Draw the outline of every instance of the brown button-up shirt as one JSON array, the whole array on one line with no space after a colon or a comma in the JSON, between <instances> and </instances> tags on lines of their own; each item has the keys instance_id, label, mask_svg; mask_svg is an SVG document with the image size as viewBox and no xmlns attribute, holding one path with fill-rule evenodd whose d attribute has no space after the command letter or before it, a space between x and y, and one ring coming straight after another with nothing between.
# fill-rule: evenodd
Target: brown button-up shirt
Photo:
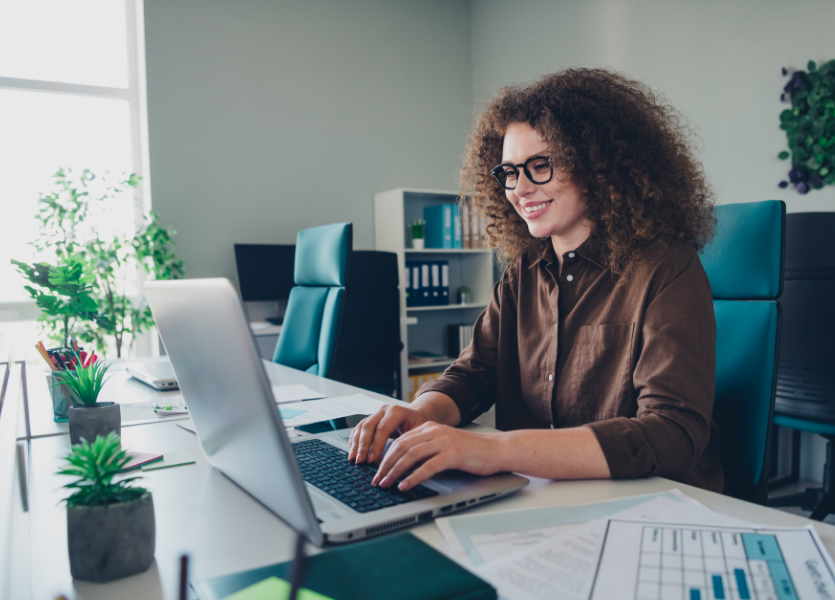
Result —
<instances>
[{"instance_id":1,"label":"brown button-up shirt","mask_svg":"<svg viewBox=\"0 0 835 600\"><path fill-rule=\"evenodd\" d=\"M587 242L565 255L561 274L551 243L540 256L525 255L513 262L496 285L489 305L477 319L472 342L438 380L425 384L418 394L431 390L443 392L456 401L464 425L496 404L496 427L501 430L586 426L592 429L604 453L613 478L632 478L657 475L711 490L722 492L723 477L718 455L718 428L711 418L715 378L715 323L709 282L695 250L685 242L658 243L621 283Z\"/></svg>"}]
</instances>

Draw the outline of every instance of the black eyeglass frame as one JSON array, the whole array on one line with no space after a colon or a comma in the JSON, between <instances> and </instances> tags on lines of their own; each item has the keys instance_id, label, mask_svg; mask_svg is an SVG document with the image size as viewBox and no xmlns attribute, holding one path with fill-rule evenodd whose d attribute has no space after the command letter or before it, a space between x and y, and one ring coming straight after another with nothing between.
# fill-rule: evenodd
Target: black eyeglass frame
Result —
<instances>
[{"instance_id":1,"label":"black eyeglass frame","mask_svg":"<svg viewBox=\"0 0 835 600\"><path fill-rule=\"evenodd\" d=\"M530 158L523 163L517 164L507 163L503 163L491 169L491 173L500 185L507 190L514 190L518 186L519 170L521 168L530 182L536 185L542 185L547 183L553 178L554 170L550 163L549 156L538 155ZM550 176L544 181L536 181L533 177L528 167L528 164L539 159L547 159L550 170ZM517 184L510 188L501 181L500 174L508 172L504 169L509 166L513 171L516 178Z\"/></svg>"}]
</instances>

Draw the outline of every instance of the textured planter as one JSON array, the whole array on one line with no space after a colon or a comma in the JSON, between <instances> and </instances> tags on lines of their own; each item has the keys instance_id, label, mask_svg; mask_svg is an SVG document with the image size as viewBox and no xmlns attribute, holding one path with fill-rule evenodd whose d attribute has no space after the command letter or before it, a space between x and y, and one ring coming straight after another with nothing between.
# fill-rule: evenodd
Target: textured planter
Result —
<instances>
[{"instance_id":1,"label":"textured planter","mask_svg":"<svg viewBox=\"0 0 835 600\"><path fill-rule=\"evenodd\" d=\"M80 444L82 437L92 443L98 435L105 436L112 431L119 435L121 430L121 417L119 404L111 402L102 402L93 407L81 406L70 406L68 413L71 445Z\"/></svg>"},{"instance_id":2,"label":"textured planter","mask_svg":"<svg viewBox=\"0 0 835 600\"><path fill-rule=\"evenodd\" d=\"M72 578L101 583L147 571L153 561L155 546L155 522L152 495L148 494L141 499L133 502L91 507L67 507L67 518L69 556Z\"/></svg>"}]
</instances>

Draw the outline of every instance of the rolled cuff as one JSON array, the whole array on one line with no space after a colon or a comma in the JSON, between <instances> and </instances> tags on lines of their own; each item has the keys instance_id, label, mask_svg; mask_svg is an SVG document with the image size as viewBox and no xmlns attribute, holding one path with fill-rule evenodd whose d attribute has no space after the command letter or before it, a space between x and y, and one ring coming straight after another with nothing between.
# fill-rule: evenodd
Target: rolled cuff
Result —
<instances>
[{"instance_id":1,"label":"rolled cuff","mask_svg":"<svg viewBox=\"0 0 835 600\"><path fill-rule=\"evenodd\" d=\"M480 405L473 391L469 386L450 377L445 376L439 379L426 382L415 394L415 400L422 394L431 391L435 391L443 393L450 397L458 408L461 417L461 421L458 426L460 427L468 424L485 411Z\"/></svg>"},{"instance_id":2,"label":"rolled cuff","mask_svg":"<svg viewBox=\"0 0 835 600\"><path fill-rule=\"evenodd\" d=\"M631 423L631 419L624 417L613 418L584 425L593 431L603 452L613 479L628 478L637 478L654 475L659 469L659 463L656 455L640 428Z\"/></svg>"}]
</instances>

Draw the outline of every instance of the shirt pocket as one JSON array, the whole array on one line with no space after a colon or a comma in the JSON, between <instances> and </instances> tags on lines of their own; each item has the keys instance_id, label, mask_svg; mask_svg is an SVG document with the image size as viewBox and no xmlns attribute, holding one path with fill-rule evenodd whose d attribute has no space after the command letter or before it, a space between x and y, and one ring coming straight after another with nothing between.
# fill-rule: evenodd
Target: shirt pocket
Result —
<instances>
[{"instance_id":1,"label":"shirt pocket","mask_svg":"<svg viewBox=\"0 0 835 600\"><path fill-rule=\"evenodd\" d=\"M580 327L562 374L562 391L557 400L563 404L561 413L569 412L572 426L623 416L628 417L634 416L631 378L632 344L635 327L633 323L622 323Z\"/></svg>"}]
</instances>

